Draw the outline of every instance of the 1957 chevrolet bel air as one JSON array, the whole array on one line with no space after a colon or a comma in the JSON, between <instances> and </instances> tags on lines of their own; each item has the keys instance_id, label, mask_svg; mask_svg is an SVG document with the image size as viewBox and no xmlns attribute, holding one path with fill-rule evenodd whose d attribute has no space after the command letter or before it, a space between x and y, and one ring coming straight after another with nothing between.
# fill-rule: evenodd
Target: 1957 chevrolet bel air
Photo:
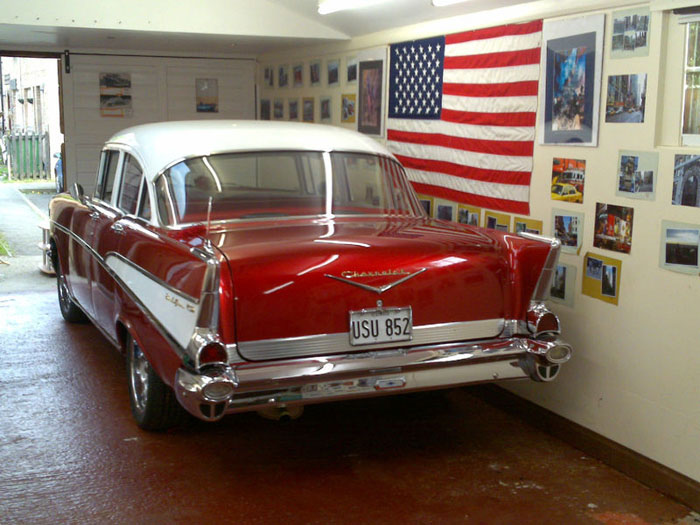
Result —
<instances>
[{"instance_id":1,"label":"1957 chevrolet bel air","mask_svg":"<svg viewBox=\"0 0 700 525\"><path fill-rule=\"evenodd\" d=\"M114 135L103 148L94 191L87 195L79 185L51 201L51 254L57 276L60 310L67 321L91 320L126 356L132 412L140 427L159 430L176 424L187 413L212 422L230 413L262 409L289 410L311 403L528 377L536 381L551 381L571 355L571 347L559 338L559 320L545 305L559 252L559 241L524 233L512 234L427 218L396 158L371 138L342 129L308 124L273 122L211 121L158 123L132 127Z\"/></svg>"}]
</instances>

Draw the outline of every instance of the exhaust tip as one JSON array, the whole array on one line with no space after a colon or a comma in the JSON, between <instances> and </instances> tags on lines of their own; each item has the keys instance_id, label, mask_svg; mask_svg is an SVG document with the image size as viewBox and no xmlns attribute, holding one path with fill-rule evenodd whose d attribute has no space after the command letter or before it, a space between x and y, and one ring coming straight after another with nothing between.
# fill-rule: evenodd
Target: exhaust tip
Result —
<instances>
[{"instance_id":1,"label":"exhaust tip","mask_svg":"<svg viewBox=\"0 0 700 525\"><path fill-rule=\"evenodd\" d=\"M570 345L563 343L557 342L555 345L548 349L545 355L548 362L554 364L559 364L567 362L571 357L572 353L572 349Z\"/></svg>"}]
</instances>

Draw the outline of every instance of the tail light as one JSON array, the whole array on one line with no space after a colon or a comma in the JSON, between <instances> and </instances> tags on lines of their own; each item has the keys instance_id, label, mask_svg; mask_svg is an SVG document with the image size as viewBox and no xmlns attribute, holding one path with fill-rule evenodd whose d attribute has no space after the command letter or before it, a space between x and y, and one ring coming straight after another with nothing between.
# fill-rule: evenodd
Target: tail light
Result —
<instances>
[{"instance_id":1,"label":"tail light","mask_svg":"<svg viewBox=\"0 0 700 525\"><path fill-rule=\"evenodd\" d=\"M222 363L228 363L228 355L225 346L221 343L217 341L212 341L201 347L198 353L198 361L199 367L209 364Z\"/></svg>"},{"instance_id":2,"label":"tail light","mask_svg":"<svg viewBox=\"0 0 700 525\"><path fill-rule=\"evenodd\" d=\"M546 334L556 334L560 333L560 325L558 317L550 311L547 308L543 303L533 303L527 313L527 319L528 329L537 337Z\"/></svg>"}]
</instances>

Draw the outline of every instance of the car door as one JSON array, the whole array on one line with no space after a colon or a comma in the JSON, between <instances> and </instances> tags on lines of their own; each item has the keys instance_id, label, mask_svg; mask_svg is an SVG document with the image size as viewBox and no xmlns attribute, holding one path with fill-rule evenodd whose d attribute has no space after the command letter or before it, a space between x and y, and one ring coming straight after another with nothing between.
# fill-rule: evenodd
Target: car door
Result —
<instances>
[{"instance_id":1,"label":"car door","mask_svg":"<svg viewBox=\"0 0 700 525\"><path fill-rule=\"evenodd\" d=\"M99 266L99 255L94 249L95 233L99 225L104 219L105 213L109 214L110 204L117 171L119 167L120 151L103 150L101 158L94 195L86 199L84 204L75 208L72 218L71 229L75 235L70 244L68 262L69 270L67 275L73 296L83 309L91 318L95 319L95 310L92 298L91 283L91 275L96 265Z\"/></svg>"},{"instance_id":2,"label":"car door","mask_svg":"<svg viewBox=\"0 0 700 525\"><path fill-rule=\"evenodd\" d=\"M104 262L112 254L118 254L121 249L121 245L133 243L132 230L128 224L136 217L139 195L143 177L143 172L139 163L130 153L124 152L117 177L112 204L109 209L104 209L95 227L94 246L104 264L94 267L91 279L91 288L96 320L108 335L116 338L116 321L119 309L115 292L118 285L114 278L113 273Z\"/></svg>"}]
</instances>

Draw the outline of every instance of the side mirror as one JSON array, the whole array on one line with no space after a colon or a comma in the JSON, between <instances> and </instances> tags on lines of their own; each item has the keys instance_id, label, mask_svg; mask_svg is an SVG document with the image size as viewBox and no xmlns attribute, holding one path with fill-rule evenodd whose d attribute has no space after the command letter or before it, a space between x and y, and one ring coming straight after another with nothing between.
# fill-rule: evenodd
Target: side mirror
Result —
<instances>
[{"instance_id":1,"label":"side mirror","mask_svg":"<svg viewBox=\"0 0 700 525\"><path fill-rule=\"evenodd\" d=\"M73 184L71 191L71 195L82 203L84 204L85 202L85 194L82 185L77 182Z\"/></svg>"}]
</instances>

